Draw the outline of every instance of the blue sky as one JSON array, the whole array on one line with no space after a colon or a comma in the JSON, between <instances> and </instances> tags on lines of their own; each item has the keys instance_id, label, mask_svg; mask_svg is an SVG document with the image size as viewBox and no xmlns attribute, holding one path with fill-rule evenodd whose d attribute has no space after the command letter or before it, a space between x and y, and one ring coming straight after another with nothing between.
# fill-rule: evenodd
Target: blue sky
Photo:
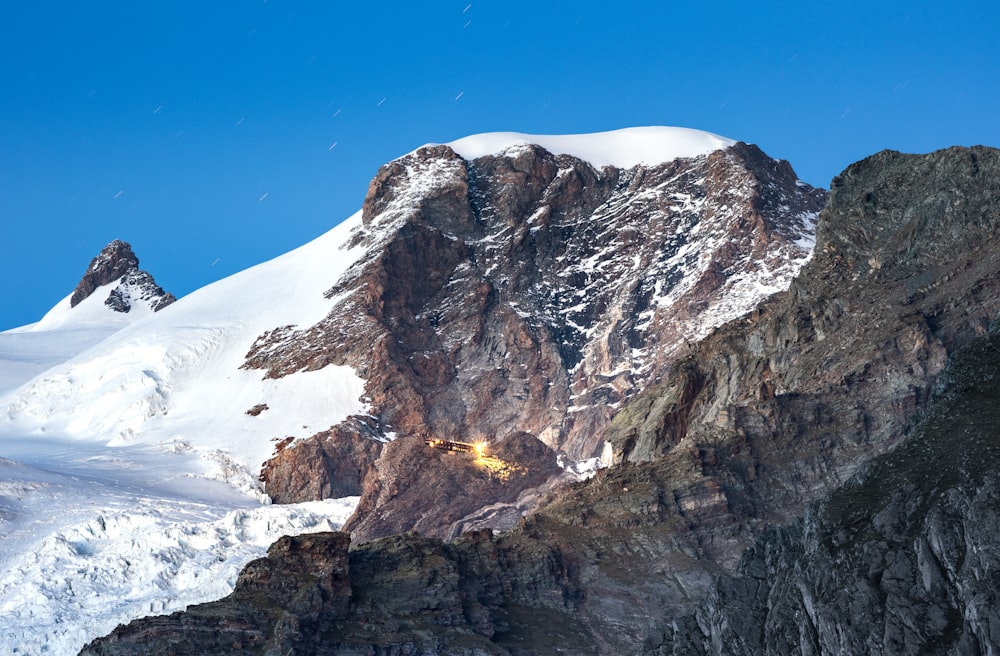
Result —
<instances>
[{"instance_id":1,"label":"blue sky","mask_svg":"<svg viewBox=\"0 0 1000 656\"><path fill-rule=\"evenodd\" d=\"M958 2L666 2L474 1L348 3L282 0L137 2L3 1L0 25L0 249L0 330L33 322L72 289L93 256L112 238L130 241L146 270L177 296L301 245L359 209L369 181L381 164L428 142L444 142L478 132L580 133L644 125L690 126L760 145L769 155L789 160L802 179L821 187L850 163L884 148L920 153L952 145L1000 145L1000 3L993 0Z\"/></svg>"}]
</instances>

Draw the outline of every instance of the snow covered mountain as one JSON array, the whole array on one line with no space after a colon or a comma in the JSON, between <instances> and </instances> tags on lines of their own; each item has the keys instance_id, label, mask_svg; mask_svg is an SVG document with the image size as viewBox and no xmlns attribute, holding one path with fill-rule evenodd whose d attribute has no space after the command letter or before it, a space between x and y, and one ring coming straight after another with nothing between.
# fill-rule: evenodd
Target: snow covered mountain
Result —
<instances>
[{"instance_id":1,"label":"snow covered mountain","mask_svg":"<svg viewBox=\"0 0 1000 656\"><path fill-rule=\"evenodd\" d=\"M76 288L35 324L0 333L0 390L32 412L20 414L15 405L6 405L0 441L0 651L5 654L73 654L90 638L136 616L173 610L229 592L240 569L283 534L338 529L356 507L356 498L283 506L260 505L259 495L245 494L256 486L233 474L231 482L243 481L242 489L196 476L206 470L217 479L244 470L229 468L226 453L192 449L181 441L127 444L128 419L150 411L157 392L146 387L158 371L170 370L201 345L213 329L174 332L172 340L160 337L174 331L170 327L104 347L100 343L156 315L174 300L143 270L128 244L115 240L94 259ZM181 313L176 322L192 321L192 315ZM82 399L66 407L75 393ZM24 397L11 390L23 385ZM178 348L189 337L196 343Z\"/></svg>"},{"instance_id":2,"label":"snow covered mountain","mask_svg":"<svg viewBox=\"0 0 1000 656\"><path fill-rule=\"evenodd\" d=\"M116 240L109 244L93 259L74 291L49 311L39 322L0 333L0 393L15 388L41 372L87 349L125 326L167 306L177 299L157 285L151 274L139 268L139 261L129 244Z\"/></svg>"},{"instance_id":3,"label":"snow covered mountain","mask_svg":"<svg viewBox=\"0 0 1000 656\"><path fill-rule=\"evenodd\" d=\"M340 493L362 494L361 509L348 526L357 537L373 537L415 528L425 534L450 536L473 527L508 526L531 507L528 479L513 478L479 491L476 471L458 472L454 463L429 457L424 438L488 442L493 450L519 452L515 461L531 470L561 455L573 462L596 458L602 452L602 430L625 400L662 375L676 356L716 326L744 314L769 295L784 288L811 253L814 222L826 194L797 180L789 164L772 160L755 147L700 132L699 149L691 150L692 132L660 128L577 138L548 145L585 154L594 161L542 148L547 138L512 135L471 137L449 146L428 146L384 166L372 182L350 244L364 254L327 293L337 307L319 323L298 330L283 325L261 335L250 350L246 365L277 379L337 364L352 366L364 380L370 416L297 441L277 455L264 470L269 494L282 501L312 499L343 482L346 473L329 465L351 459L344 446L397 436L373 462L368 451L358 455L352 467L358 487L340 489ZM511 442L524 433L548 447L531 461ZM424 493L467 476L469 480L441 493L451 502L443 509ZM664 154L660 161L642 150L643 164L629 146L635 139ZM674 137L691 157L674 158Z\"/></svg>"},{"instance_id":4,"label":"snow covered mountain","mask_svg":"<svg viewBox=\"0 0 1000 656\"><path fill-rule=\"evenodd\" d=\"M1000 228L1000 150L956 147L922 156L885 151L849 167L833 180L831 197L818 219L816 253L787 289L694 344L656 381L626 400L604 433L622 462L576 484L545 491L538 510L507 531L470 531L450 541L426 536L422 528L469 498L485 499L538 472L537 459L549 448L525 431L495 441L488 451L513 464L506 471L486 466L485 459L433 450L403 433L383 448L356 515L387 521L407 515L418 531L363 542L358 536L380 525L370 520L359 530L283 539L241 573L231 596L180 613L137 620L88 645L84 656L283 654L421 653L426 654L633 654L716 655L897 653L984 654L997 653L1000 474L1000 347L1000 261L995 244ZM394 282L410 269L390 266L408 252L423 253L428 278L475 299L456 277L441 276L440 254L462 237L460 220L450 222L453 239L433 239L433 218L440 227L462 207L440 194L398 233L412 249L399 248L358 275L369 300L364 320L413 355L413 365L447 393L447 369L426 366L428 360L447 362L430 335L399 328L419 320L414 305L435 312L429 327L450 334L456 317L445 312L450 292ZM536 320L515 333L511 343L492 330L486 339L504 359L529 366L509 344L522 340L546 347ZM379 175L369 198L390 200L382 184L420 163L455 161L442 149ZM453 306L484 318L518 288L509 265L488 305ZM470 166L530 188L533 180L479 158ZM316 348L273 363L318 363L337 352ZM532 320L530 298L521 294L517 319ZM526 158L520 171L544 170L543 157ZM462 345L474 352L482 338L470 331ZM366 389L380 353L372 348ZM505 405L504 387L495 387L494 404ZM376 433L381 418L357 423ZM476 363L459 352L460 372ZM284 452L311 449L309 439ZM526 198L511 192L508 207ZM399 297L406 288L426 295Z\"/></svg>"},{"instance_id":5,"label":"snow covered mountain","mask_svg":"<svg viewBox=\"0 0 1000 656\"><path fill-rule=\"evenodd\" d=\"M311 243L161 307L130 274L90 285L109 294L73 295L35 326L0 334L0 379L11 390L0 398L0 453L5 459L0 513L0 607L20 618L0 642L71 640L86 632L79 625L94 608L78 600L100 554L117 554L98 571L110 597L123 577L136 590L160 586L157 568L127 564L161 546L129 536L130 554L101 546L106 534L139 531L226 534L219 544L245 543L245 527L221 532L211 526L236 524L228 513L265 498L259 479L263 463L268 494L286 502L362 495L351 525L360 537L416 528L444 535L474 526L507 525L529 506L559 451L573 461L593 458L601 451L600 432L625 400L662 375L686 345L785 287L811 253L816 217L826 194L797 180L788 164L767 158L758 148L706 133L676 128L638 128L601 134L553 137L496 133L420 149L382 167L370 187L362 210ZM488 475L428 453L422 440L427 436L487 440L524 470L496 485ZM182 603L177 585L167 584L159 597L104 614L108 620L170 609ZM269 530L307 530L324 525L308 506L268 515ZM32 348L25 335L46 334L50 358L31 367L8 366ZM455 505L445 509L425 491L448 478ZM183 570L197 540L182 536L181 554L160 558ZM59 571L76 568L82 578L73 585L44 586ZM141 308L138 320L108 319L111 306ZM28 606L15 580L37 581ZM74 618L55 608L83 604Z\"/></svg>"},{"instance_id":6,"label":"snow covered mountain","mask_svg":"<svg viewBox=\"0 0 1000 656\"><path fill-rule=\"evenodd\" d=\"M237 483L250 492L255 486L257 467L274 450L270 438L300 431L306 426L326 427L361 409L361 382L349 369L338 367L282 380L262 380L259 374L239 369L247 349L257 335L277 322L308 325L324 317L331 304L321 295L328 285L323 275L337 275L338 248L350 227L350 220L319 239L291 253L200 290L161 311L126 325L97 345L41 374L0 402L0 429L4 434L31 435L52 434L118 445L147 444L172 453L194 449L206 461L199 473ZM255 418L245 412L262 401L275 410ZM341 269L350 262L349 254L339 257Z\"/></svg>"}]
</instances>

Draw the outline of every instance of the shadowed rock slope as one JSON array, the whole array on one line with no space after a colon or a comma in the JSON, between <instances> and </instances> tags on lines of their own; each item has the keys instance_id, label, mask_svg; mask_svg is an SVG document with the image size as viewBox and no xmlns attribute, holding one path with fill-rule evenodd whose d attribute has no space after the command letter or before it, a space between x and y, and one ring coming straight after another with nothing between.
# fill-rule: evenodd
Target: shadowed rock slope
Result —
<instances>
[{"instance_id":1,"label":"shadowed rock slope","mask_svg":"<svg viewBox=\"0 0 1000 656\"><path fill-rule=\"evenodd\" d=\"M344 535L311 538L339 555L338 592L326 592L327 569L287 578L294 592L241 594L173 616L136 621L85 648L84 654L204 653L415 654L994 653L998 518L995 514L998 434L995 403L1000 321L1000 256L993 243L1000 224L1000 151L955 148L920 157L884 152L851 166L834 181L830 202L820 218L816 255L788 291L690 348L668 377L626 403L609 428L620 464L587 481L550 494L539 511L505 534L471 533L447 543L410 534L348 546ZM310 556L291 566L278 553L247 568L244 578L262 569L308 573ZM314 603L284 603L281 594Z\"/></svg>"},{"instance_id":2,"label":"shadowed rock slope","mask_svg":"<svg viewBox=\"0 0 1000 656\"><path fill-rule=\"evenodd\" d=\"M671 380L645 391L614 419L609 435L621 460L641 463L666 456L713 463L709 468L726 472L718 505L744 507L740 521L783 523L800 516L806 504L849 478L861 463L896 446L929 405L939 378L951 355L987 333L1000 315L1000 251L995 247L1000 223L1000 183L996 149L953 149L920 157L884 151L849 168L832 183L831 198L818 227L816 255L785 293L749 316L720 329L679 363Z\"/></svg>"},{"instance_id":3,"label":"shadowed rock slope","mask_svg":"<svg viewBox=\"0 0 1000 656\"><path fill-rule=\"evenodd\" d=\"M770 531L743 556L735 576L721 578L695 616L677 623L678 628L656 653L719 654L992 654L1000 647L1000 516L1000 378L1000 333L979 339L950 367L942 382L943 394L921 425L902 446L864 466L857 476L792 525Z\"/></svg>"}]
</instances>

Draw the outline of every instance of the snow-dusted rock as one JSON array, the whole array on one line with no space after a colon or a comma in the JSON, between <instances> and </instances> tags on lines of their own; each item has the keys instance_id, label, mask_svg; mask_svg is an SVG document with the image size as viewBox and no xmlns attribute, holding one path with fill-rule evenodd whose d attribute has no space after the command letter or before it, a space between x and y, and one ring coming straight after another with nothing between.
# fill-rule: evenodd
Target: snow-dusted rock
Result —
<instances>
[{"instance_id":1,"label":"snow-dusted rock","mask_svg":"<svg viewBox=\"0 0 1000 656\"><path fill-rule=\"evenodd\" d=\"M386 452L423 449L424 437L493 442L523 430L572 460L595 458L602 447L601 430L629 397L664 374L677 354L719 325L745 314L772 293L783 290L812 252L814 223L826 194L797 180L789 164L768 158L758 148L708 135L663 128L539 140L563 153L580 151L590 159L550 152L521 135L481 135L449 145L428 146L384 166L373 179L349 245L363 253L327 293L336 304L320 323L298 329L278 327L258 337L244 365L276 379L337 364L352 366L364 380L376 434L392 432L400 438ZM359 535L370 536L414 528L430 534L448 534L452 523L425 507L418 520L386 510L357 516L349 526ZM290 477L268 474L270 491L284 499L303 499ZM399 504L426 487L427 481L397 490ZM371 492L392 505L383 483L373 477ZM293 450L281 454L283 471L295 471ZM613 164L633 164L631 157L652 163L617 169ZM631 152L635 140L646 140L647 150ZM677 135L695 143L673 148Z\"/></svg>"},{"instance_id":2,"label":"snow-dusted rock","mask_svg":"<svg viewBox=\"0 0 1000 656\"><path fill-rule=\"evenodd\" d=\"M105 302L108 307L117 312L128 313L132 308L133 304L141 302L150 310L156 311L174 302L176 298L159 287L149 273L139 269L139 261L129 244L120 240L113 240L92 261L70 298L70 307L75 307L101 287L119 283L110 292Z\"/></svg>"}]
</instances>

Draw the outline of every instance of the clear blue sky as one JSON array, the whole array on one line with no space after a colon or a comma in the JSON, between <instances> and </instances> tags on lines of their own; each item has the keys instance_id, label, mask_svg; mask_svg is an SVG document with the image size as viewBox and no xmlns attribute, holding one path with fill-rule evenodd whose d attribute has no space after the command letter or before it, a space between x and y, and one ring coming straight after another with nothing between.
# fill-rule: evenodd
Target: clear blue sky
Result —
<instances>
[{"instance_id":1,"label":"clear blue sky","mask_svg":"<svg viewBox=\"0 0 1000 656\"><path fill-rule=\"evenodd\" d=\"M673 125L702 129L756 144L773 156L789 160L804 180L821 187L848 164L885 147L919 153L951 145L1000 145L1000 2L993 0L944 2L603 2L478 0L358 3L280 0L172 2L3 0L0 24L0 249L0 330L34 321L72 289L93 256L111 239L131 241L142 264L168 290L178 295L287 251L324 232L360 207L368 182L381 164L424 143L448 141L477 132L579 133L643 125Z\"/></svg>"}]
</instances>

